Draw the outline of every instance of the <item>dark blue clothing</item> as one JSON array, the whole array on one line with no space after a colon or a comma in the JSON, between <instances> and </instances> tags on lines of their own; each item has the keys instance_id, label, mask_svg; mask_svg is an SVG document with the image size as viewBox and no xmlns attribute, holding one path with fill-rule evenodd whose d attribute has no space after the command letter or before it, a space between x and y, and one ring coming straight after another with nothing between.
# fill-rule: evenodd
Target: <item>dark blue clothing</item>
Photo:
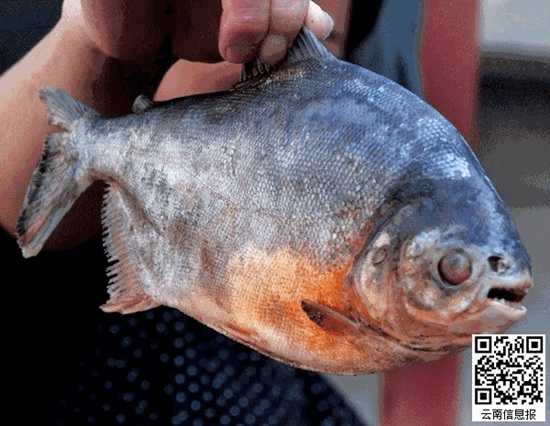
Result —
<instances>
[{"instance_id":1,"label":"dark blue clothing","mask_svg":"<svg viewBox=\"0 0 550 426\"><path fill-rule=\"evenodd\" d=\"M7 268L12 274L4 284L8 293L3 295L10 312L6 323L4 351L7 356L5 378L15 381L5 388L18 409L12 414L24 424L65 425L193 425L360 425L359 421L338 394L317 374L283 365L227 338L173 309L161 308L131 315L105 314L98 308L106 299L105 263L101 241L95 240L67 252L43 253L32 259L23 260L14 241L2 233L0 240Z\"/></svg>"}]
</instances>

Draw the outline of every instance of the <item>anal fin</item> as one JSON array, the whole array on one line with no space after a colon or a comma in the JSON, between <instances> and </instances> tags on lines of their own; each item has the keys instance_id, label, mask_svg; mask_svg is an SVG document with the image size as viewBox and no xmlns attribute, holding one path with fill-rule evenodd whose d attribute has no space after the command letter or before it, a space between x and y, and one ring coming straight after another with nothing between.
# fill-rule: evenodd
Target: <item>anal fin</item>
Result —
<instances>
[{"instance_id":1,"label":"anal fin","mask_svg":"<svg viewBox=\"0 0 550 426\"><path fill-rule=\"evenodd\" d=\"M145 291L146 286L143 277L143 268L147 268L147 263L145 259L140 259L137 247L131 247L135 236L136 222L140 220L139 215L139 210L123 192L115 184L111 184L105 196L103 215L104 237L103 244L109 260L112 264L107 271L110 278L108 289L109 299L101 308L105 312L133 313L150 309L159 306Z\"/></svg>"}]
</instances>

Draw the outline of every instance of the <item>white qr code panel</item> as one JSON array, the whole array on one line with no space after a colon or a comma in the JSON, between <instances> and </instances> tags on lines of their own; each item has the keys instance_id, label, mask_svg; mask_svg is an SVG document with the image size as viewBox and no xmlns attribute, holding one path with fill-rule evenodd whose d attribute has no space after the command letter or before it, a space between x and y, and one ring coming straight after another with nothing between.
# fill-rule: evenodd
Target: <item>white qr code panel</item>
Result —
<instances>
[{"instance_id":1,"label":"white qr code panel","mask_svg":"<svg viewBox=\"0 0 550 426\"><path fill-rule=\"evenodd\" d=\"M484 334L473 336L472 359L472 422L511 422L545 422L546 388L545 382L546 374L546 355L545 335Z\"/></svg>"}]
</instances>

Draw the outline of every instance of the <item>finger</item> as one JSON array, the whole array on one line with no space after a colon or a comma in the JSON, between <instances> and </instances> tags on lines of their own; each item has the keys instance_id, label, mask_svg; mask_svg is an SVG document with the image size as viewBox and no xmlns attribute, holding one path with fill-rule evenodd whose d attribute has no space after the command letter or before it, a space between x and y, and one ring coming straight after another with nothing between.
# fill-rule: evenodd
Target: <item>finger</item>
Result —
<instances>
[{"instance_id":1,"label":"finger","mask_svg":"<svg viewBox=\"0 0 550 426\"><path fill-rule=\"evenodd\" d=\"M222 11L219 0L203 0L199 1L187 1L173 2L170 13L171 17L171 28L170 33L171 49L172 53L175 57L193 61L208 62L216 62L221 60L218 48L218 27Z\"/></svg>"},{"instance_id":2,"label":"finger","mask_svg":"<svg viewBox=\"0 0 550 426\"><path fill-rule=\"evenodd\" d=\"M271 0L270 8L269 31L263 42L259 53L259 57L263 62L270 63L275 63L281 60L285 56L286 52L303 25L308 10L309 0Z\"/></svg>"},{"instance_id":3,"label":"finger","mask_svg":"<svg viewBox=\"0 0 550 426\"><path fill-rule=\"evenodd\" d=\"M283 59L289 47L292 43L296 35L304 24L309 28L318 39L325 40L333 30L334 22L330 15L321 9L321 7L312 1L303 2L299 1L279 0L272 0L272 4L269 33L263 42L260 51L259 58L266 63L275 63Z\"/></svg>"},{"instance_id":4,"label":"finger","mask_svg":"<svg viewBox=\"0 0 550 426\"><path fill-rule=\"evenodd\" d=\"M219 45L219 49L221 54L227 61L237 63L245 62L253 58L257 52L260 44L266 35L269 27L269 0L222 0L222 5L223 11L220 24Z\"/></svg>"},{"instance_id":5,"label":"finger","mask_svg":"<svg viewBox=\"0 0 550 426\"><path fill-rule=\"evenodd\" d=\"M321 9L321 7L312 1L310 1L305 21L306 26L309 28L318 39L323 40L327 39L331 33L334 27L334 21L330 15L326 12Z\"/></svg>"}]
</instances>

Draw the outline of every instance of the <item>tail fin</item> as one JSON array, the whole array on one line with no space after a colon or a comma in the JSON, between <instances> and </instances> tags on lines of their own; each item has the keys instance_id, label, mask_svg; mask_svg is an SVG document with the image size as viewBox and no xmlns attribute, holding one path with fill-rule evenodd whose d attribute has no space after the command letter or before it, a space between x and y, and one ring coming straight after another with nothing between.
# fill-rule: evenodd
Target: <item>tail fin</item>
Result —
<instances>
[{"instance_id":1,"label":"tail fin","mask_svg":"<svg viewBox=\"0 0 550 426\"><path fill-rule=\"evenodd\" d=\"M30 257L36 255L52 232L76 200L92 182L84 176L83 170L78 170L77 151L69 139L69 132L52 133L46 139L41 159L35 170L24 201L22 211L19 217L17 226L18 242L24 257ZM69 131L76 120L84 116L99 115L96 111L78 102L63 91L44 88L40 93L40 97L44 102L48 110L50 123L59 126Z\"/></svg>"}]
</instances>

